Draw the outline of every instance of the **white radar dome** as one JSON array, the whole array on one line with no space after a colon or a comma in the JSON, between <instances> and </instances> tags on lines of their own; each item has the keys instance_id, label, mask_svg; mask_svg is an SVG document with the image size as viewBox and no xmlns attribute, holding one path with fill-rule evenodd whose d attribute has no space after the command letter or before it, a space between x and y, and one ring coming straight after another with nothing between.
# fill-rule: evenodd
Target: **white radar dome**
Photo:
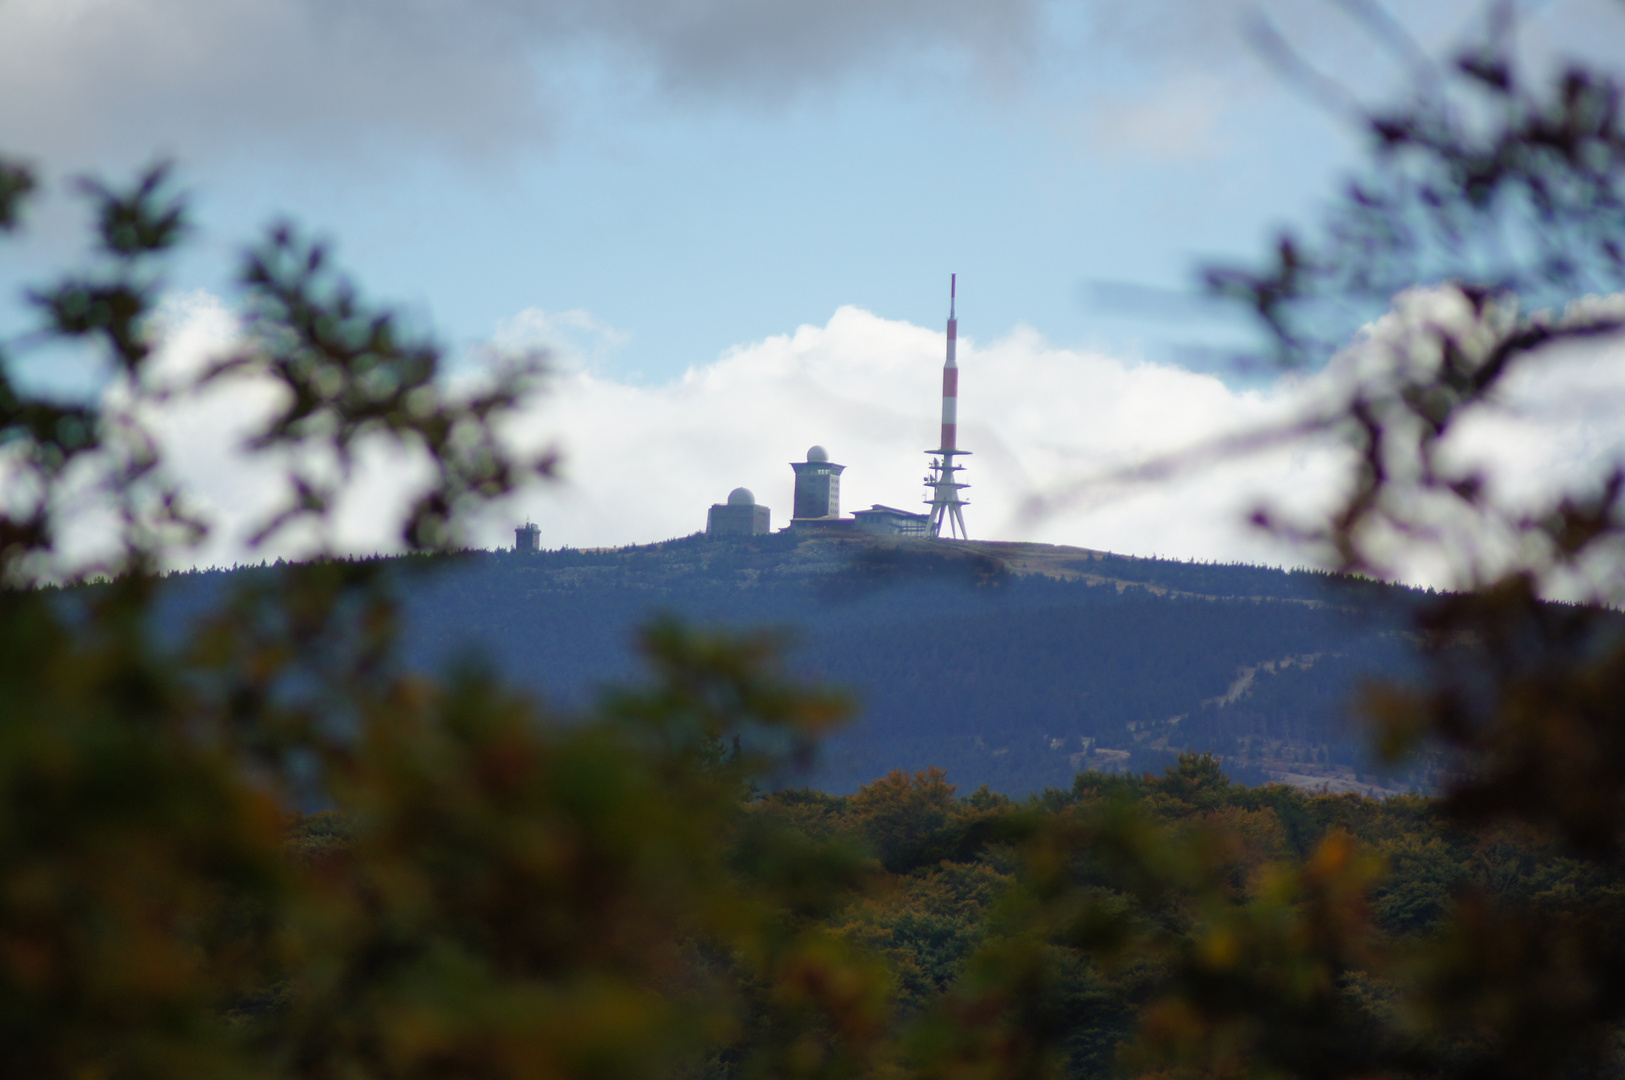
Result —
<instances>
[{"instance_id":1,"label":"white radar dome","mask_svg":"<svg viewBox=\"0 0 1625 1080\"><path fill-rule=\"evenodd\" d=\"M749 506L755 504L754 494L748 489L741 486L732 490L727 497L727 504L731 506Z\"/></svg>"},{"instance_id":2,"label":"white radar dome","mask_svg":"<svg viewBox=\"0 0 1625 1080\"><path fill-rule=\"evenodd\" d=\"M828 453L825 448L819 445L813 445L807 452L807 462L828 462L829 458Z\"/></svg>"}]
</instances>

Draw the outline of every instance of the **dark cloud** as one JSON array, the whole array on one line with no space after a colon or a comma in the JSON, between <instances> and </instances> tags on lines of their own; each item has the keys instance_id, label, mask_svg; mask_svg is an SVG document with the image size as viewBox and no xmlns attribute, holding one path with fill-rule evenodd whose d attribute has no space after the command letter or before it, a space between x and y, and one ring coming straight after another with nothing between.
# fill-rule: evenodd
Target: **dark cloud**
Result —
<instances>
[{"instance_id":1,"label":"dark cloud","mask_svg":"<svg viewBox=\"0 0 1625 1080\"><path fill-rule=\"evenodd\" d=\"M824 82L865 66L892 61L907 66L928 58L952 57L998 66L1028 54L1040 41L1045 5L1038 0L726 0L671 3L658 0L615 0L587 5L597 30L649 57L667 86L734 91L747 88L772 95L788 94L808 84Z\"/></svg>"},{"instance_id":2,"label":"dark cloud","mask_svg":"<svg viewBox=\"0 0 1625 1080\"><path fill-rule=\"evenodd\" d=\"M296 152L327 158L379 145L437 146L466 156L543 144L594 95L770 109L854 79L969 87L1098 77L1114 85L1082 95L1078 108L1098 112L1127 95L1156 105L1170 95L1166 84L1224 86L1221 98L1282 86L1243 42L1242 24L1262 13L1317 66L1365 95L1388 93L1404 66L1349 12L1362 6L1349 0L0 0L0 144L68 167L130 161L163 149L189 158ZM1618 42L1622 8L1611 0L1531 0L1530 35L1556 54L1599 41ZM1446 48L1483 12L1483 0L1419 0L1403 10L1403 23L1426 49Z\"/></svg>"},{"instance_id":3,"label":"dark cloud","mask_svg":"<svg viewBox=\"0 0 1625 1080\"><path fill-rule=\"evenodd\" d=\"M52 158L81 161L119 152L144 153L159 145L196 152L291 141L329 150L337 143L404 136L471 150L547 136L578 95L585 64L620 90L648 89L772 105L857 72L997 68L1016 61L1042 38L1043 0L450 0L0 0L0 142Z\"/></svg>"}]
</instances>

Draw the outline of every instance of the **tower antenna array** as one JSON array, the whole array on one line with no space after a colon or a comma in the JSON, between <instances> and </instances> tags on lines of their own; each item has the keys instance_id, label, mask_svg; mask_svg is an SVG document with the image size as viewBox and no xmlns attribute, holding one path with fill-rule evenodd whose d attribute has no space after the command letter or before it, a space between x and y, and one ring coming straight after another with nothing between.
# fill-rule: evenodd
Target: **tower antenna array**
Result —
<instances>
[{"instance_id":1,"label":"tower antenna array","mask_svg":"<svg viewBox=\"0 0 1625 1080\"><path fill-rule=\"evenodd\" d=\"M927 534L932 538L941 538L945 528L949 537L968 538L961 508L969 504L960 498L960 491L970 485L956 481L957 474L965 468L955 462L955 457L968 456L970 452L957 448L957 409L958 369L956 359L957 333L956 302L956 273L950 278L950 312L947 324L946 360L944 364L940 445L938 449L927 451L930 463L924 482L929 490L930 521Z\"/></svg>"}]
</instances>

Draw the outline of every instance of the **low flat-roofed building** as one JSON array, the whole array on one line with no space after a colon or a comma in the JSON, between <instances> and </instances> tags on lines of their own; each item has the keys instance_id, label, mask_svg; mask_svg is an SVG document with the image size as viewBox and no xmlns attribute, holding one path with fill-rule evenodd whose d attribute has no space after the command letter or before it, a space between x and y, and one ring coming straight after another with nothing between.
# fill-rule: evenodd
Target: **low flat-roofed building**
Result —
<instances>
[{"instance_id":1,"label":"low flat-roofed building","mask_svg":"<svg viewBox=\"0 0 1625 1080\"><path fill-rule=\"evenodd\" d=\"M876 535L924 537L928 535L930 520L929 515L899 509L875 503L870 509L854 511L852 516L859 531Z\"/></svg>"}]
</instances>

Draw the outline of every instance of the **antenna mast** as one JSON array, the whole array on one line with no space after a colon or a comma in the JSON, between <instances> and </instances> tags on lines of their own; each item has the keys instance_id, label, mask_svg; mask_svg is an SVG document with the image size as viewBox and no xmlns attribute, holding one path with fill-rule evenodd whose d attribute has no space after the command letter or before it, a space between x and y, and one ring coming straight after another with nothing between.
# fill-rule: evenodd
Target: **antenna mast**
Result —
<instances>
[{"instance_id":1,"label":"antenna mast","mask_svg":"<svg viewBox=\"0 0 1625 1080\"><path fill-rule=\"evenodd\" d=\"M928 534L931 538L941 538L945 527L949 538L968 539L961 508L967 504L960 497L960 491L970 485L956 481L956 475L965 467L955 463L955 458L971 453L957 448L957 408L958 372L957 361L956 274L952 274L950 281L950 314L947 322L946 357L943 373L941 428L939 449L927 451L930 456L929 470L924 480L931 496L926 502L931 507Z\"/></svg>"}]
</instances>

